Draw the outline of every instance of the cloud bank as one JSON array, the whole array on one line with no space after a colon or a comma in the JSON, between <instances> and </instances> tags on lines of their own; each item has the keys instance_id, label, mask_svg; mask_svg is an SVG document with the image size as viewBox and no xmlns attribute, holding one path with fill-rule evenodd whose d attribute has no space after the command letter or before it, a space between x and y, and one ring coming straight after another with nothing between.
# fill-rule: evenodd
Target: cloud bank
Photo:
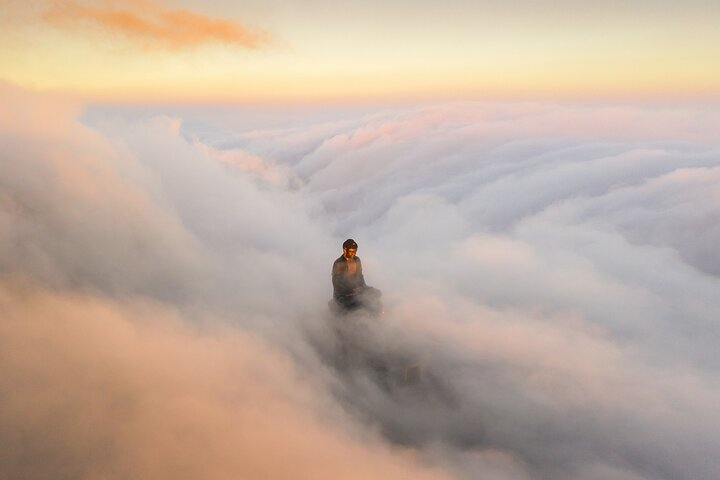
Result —
<instances>
[{"instance_id":1,"label":"cloud bank","mask_svg":"<svg viewBox=\"0 0 720 480\"><path fill-rule=\"evenodd\" d=\"M720 113L717 108L526 104L451 104L386 110L278 112L263 118L249 110L86 109L5 86L0 139L6 161L0 163L0 263L1 268L0 431L2 476L35 478L336 477L629 480L715 478L720 472L714 458L720 444L718 328L720 258L715 250L719 237ZM387 314L368 323L364 345L387 359L399 355L422 366L424 377L419 385L386 389L364 371L343 371L322 355L337 346L327 308L330 266L347 236L358 240L368 282L383 290Z\"/></svg>"},{"instance_id":2,"label":"cloud bank","mask_svg":"<svg viewBox=\"0 0 720 480\"><path fill-rule=\"evenodd\" d=\"M364 478L380 476L390 478L443 478L416 465L410 452L392 452L389 448L364 442L330 424L343 421L343 414L319 396L293 370L288 358L238 330L224 328L200 332L183 323L176 312L159 305L131 301L119 304L85 296L60 295L26 285L5 281L2 290L2 397L1 470L8 478L297 478L298 474L314 478ZM323 419L316 414L323 408Z\"/></svg>"}]
</instances>

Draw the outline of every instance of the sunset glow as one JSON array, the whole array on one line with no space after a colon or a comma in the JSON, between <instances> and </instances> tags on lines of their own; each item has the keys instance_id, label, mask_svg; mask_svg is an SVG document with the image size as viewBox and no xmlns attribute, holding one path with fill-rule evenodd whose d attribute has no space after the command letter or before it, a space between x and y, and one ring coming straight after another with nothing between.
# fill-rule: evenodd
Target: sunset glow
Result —
<instances>
[{"instance_id":1,"label":"sunset glow","mask_svg":"<svg viewBox=\"0 0 720 480\"><path fill-rule=\"evenodd\" d=\"M363 3L315 1L302 6L285 1L271 5L219 1L209 4L196 1L159 2L148 0L126 2L102 1L15 2L8 7L0 37L0 69L4 80L26 86L106 100L210 101L395 100L498 98L717 97L720 92L720 6L699 0L678 6L664 2L637 1L623 6L600 6L584 2L562 2L542 7L523 0L510 7L462 0L444 8L429 2L395 2L391 8L376 2Z\"/></svg>"}]
</instances>

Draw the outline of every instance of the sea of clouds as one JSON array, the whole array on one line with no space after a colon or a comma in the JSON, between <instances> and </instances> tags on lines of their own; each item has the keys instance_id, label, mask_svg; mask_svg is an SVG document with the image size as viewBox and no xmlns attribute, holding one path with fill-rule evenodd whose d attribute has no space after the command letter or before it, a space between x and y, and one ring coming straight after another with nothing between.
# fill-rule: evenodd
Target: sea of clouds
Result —
<instances>
[{"instance_id":1,"label":"sea of clouds","mask_svg":"<svg viewBox=\"0 0 720 480\"><path fill-rule=\"evenodd\" d=\"M0 477L41 479L436 478L507 480L675 480L720 477L720 327L720 106L634 105L481 102L389 107L263 107L89 106L3 84L0 95ZM425 384L387 389L361 373L338 370L321 352L332 347L330 266L346 237L357 240L368 283L382 290L386 314L369 322L375 348L389 355L402 351L423 366Z\"/></svg>"}]
</instances>

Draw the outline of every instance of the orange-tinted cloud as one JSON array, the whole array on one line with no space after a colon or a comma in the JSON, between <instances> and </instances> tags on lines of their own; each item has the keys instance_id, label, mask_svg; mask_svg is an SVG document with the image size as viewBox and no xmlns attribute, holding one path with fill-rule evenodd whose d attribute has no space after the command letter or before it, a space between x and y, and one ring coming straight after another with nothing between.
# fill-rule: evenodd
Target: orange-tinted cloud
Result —
<instances>
[{"instance_id":1,"label":"orange-tinted cloud","mask_svg":"<svg viewBox=\"0 0 720 480\"><path fill-rule=\"evenodd\" d=\"M212 18L202 14L183 9L170 9L147 1L127 2L120 6L109 3L98 6L92 6L72 1L56 1L42 17L51 24L67 29L86 28L94 28L126 37L130 41L141 44L144 48L179 50L206 44L220 43L252 49L258 48L269 41L269 35L265 32L246 27L232 21Z\"/></svg>"},{"instance_id":2,"label":"orange-tinted cloud","mask_svg":"<svg viewBox=\"0 0 720 480\"><path fill-rule=\"evenodd\" d=\"M144 478L162 480L253 478L274 479L389 479L448 480L445 474L422 465L409 450L390 447L377 438L364 441L354 436L350 418L327 404L328 400L299 379L289 358L246 332L225 326L202 334L191 327L171 308L142 301L119 304L91 296L50 292L34 284L5 277L0 278L0 307L4 313L0 328L0 444L14 447L0 449L0 478L94 478L101 479Z\"/></svg>"}]
</instances>

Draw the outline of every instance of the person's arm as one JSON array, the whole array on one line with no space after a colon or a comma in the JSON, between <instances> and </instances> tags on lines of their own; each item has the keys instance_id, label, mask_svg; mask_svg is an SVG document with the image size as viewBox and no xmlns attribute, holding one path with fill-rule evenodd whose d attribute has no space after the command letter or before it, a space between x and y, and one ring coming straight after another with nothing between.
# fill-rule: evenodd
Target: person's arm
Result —
<instances>
[{"instance_id":1,"label":"person's arm","mask_svg":"<svg viewBox=\"0 0 720 480\"><path fill-rule=\"evenodd\" d=\"M362 269L362 264L359 257L356 257L357 268L358 284L363 287L364 287L368 286L366 285Z\"/></svg>"},{"instance_id":2,"label":"person's arm","mask_svg":"<svg viewBox=\"0 0 720 480\"><path fill-rule=\"evenodd\" d=\"M333 265L332 272L332 281L334 290L334 294L347 294L350 289L348 288L343 269L343 264L337 260Z\"/></svg>"}]
</instances>

